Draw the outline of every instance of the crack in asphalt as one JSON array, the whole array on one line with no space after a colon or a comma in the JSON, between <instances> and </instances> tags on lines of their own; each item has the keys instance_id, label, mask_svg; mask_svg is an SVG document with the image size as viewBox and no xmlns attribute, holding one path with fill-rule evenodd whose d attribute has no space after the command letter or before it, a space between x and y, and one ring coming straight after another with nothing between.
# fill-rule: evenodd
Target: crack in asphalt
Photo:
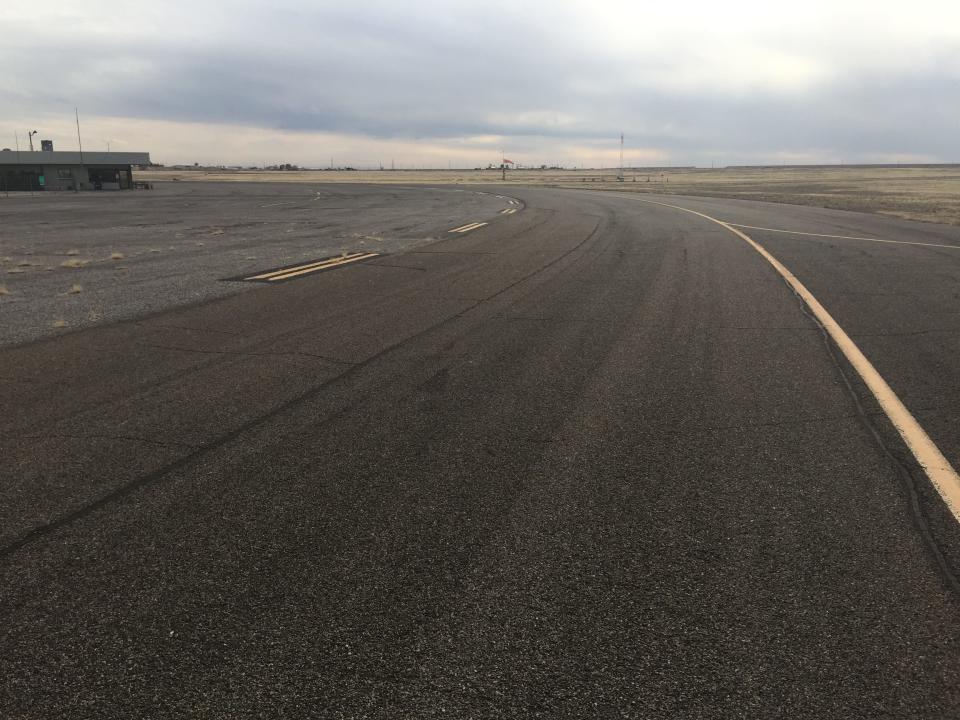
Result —
<instances>
[{"instance_id":1,"label":"crack in asphalt","mask_svg":"<svg viewBox=\"0 0 960 720\"><path fill-rule=\"evenodd\" d=\"M278 352L257 352L222 350L204 350L156 344L146 344L142 347L172 351L203 354L239 356L246 357L269 357L300 356L318 359L334 364L349 366L355 365L358 363L333 358L328 356L300 351Z\"/></svg>"},{"instance_id":2,"label":"crack in asphalt","mask_svg":"<svg viewBox=\"0 0 960 720\"><path fill-rule=\"evenodd\" d=\"M44 433L40 434L17 435L0 437L4 441L27 439L34 440L60 439L77 440L114 440L135 442L174 449L179 448L185 448L195 450L200 446L174 441L157 441L135 436L108 434L79 435L59 433Z\"/></svg>"},{"instance_id":3,"label":"crack in asphalt","mask_svg":"<svg viewBox=\"0 0 960 720\"><path fill-rule=\"evenodd\" d=\"M362 263L361 266L372 267L378 267L393 268L420 271L427 271L427 268L415 266L407 266L391 264L370 262L368 263Z\"/></svg>"},{"instance_id":4,"label":"crack in asphalt","mask_svg":"<svg viewBox=\"0 0 960 720\"><path fill-rule=\"evenodd\" d=\"M919 498L918 481L910 466L884 439L872 418L875 417L886 420L886 416L866 411L862 401L848 374L826 329L809 311L804 301L784 279L791 293L795 296L803 313L812 320L820 330L822 339L832 362L842 379L844 387L856 408L856 416L872 437L880 450L890 461L897 471L906 492L911 518L948 589L954 593L954 597L960 596L960 577L948 562L944 553L931 529Z\"/></svg>"},{"instance_id":5,"label":"crack in asphalt","mask_svg":"<svg viewBox=\"0 0 960 720\"><path fill-rule=\"evenodd\" d=\"M960 333L960 328L951 328L935 329L929 329L913 331L895 332L867 333L850 333L851 337L856 337L860 338L869 337L909 337L930 334L953 334Z\"/></svg>"},{"instance_id":6,"label":"crack in asphalt","mask_svg":"<svg viewBox=\"0 0 960 720\"><path fill-rule=\"evenodd\" d=\"M164 324L158 324L146 322L135 322L134 325L148 329L158 328L182 330L193 332L206 333L212 333L238 337L243 335L240 333L209 328L195 328L183 326Z\"/></svg>"}]
</instances>

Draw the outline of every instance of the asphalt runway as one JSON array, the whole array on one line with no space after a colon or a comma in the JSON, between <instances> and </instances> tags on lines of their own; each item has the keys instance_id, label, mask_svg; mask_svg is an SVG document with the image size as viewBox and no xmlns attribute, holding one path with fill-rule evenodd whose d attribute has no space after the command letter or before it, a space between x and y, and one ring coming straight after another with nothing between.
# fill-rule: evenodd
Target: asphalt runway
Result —
<instances>
[{"instance_id":1,"label":"asphalt runway","mask_svg":"<svg viewBox=\"0 0 960 720\"><path fill-rule=\"evenodd\" d=\"M283 188L210 186L195 213L278 214L318 192L341 193L339 217L311 205L295 211L305 230L296 251L266 254L263 234L230 240L231 253L190 250L190 262L143 257L144 274L115 282L116 319L88 318L77 327L49 328L29 298L46 272L32 268L0 303L7 346L0 350L0 458L0 716L14 718L477 717L612 718L953 718L960 706L960 538L957 522L864 384L791 289L755 249L720 224L648 200L682 206L742 227L797 276L851 336L954 467L960 465L960 229L829 210L736 201L510 187L483 188L478 196L448 188L394 189L340 186ZM379 255L278 282L228 280L344 253L372 251ZM306 229L331 222L338 243ZM136 305L147 287L161 295L150 307ZM195 190L158 190L158 204ZM135 247L155 244L151 227Z\"/></svg>"}]
</instances>

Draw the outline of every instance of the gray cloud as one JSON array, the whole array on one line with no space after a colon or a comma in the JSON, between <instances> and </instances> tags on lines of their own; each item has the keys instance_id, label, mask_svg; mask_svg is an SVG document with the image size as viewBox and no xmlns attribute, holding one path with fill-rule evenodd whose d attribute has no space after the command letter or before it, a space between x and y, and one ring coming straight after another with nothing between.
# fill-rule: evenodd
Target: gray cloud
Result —
<instances>
[{"instance_id":1,"label":"gray cloud","mask_svg":"<svg viewBox=\"0 0 960 720\"><path fill-rule=\"evenodd\" d=\"M267 4L237 3L229 9L175 3L142 17L131 9L114 25L97 26L114 8L93 3L88 24L78 29L61 17L0 29L11 40L0 47L0 63L18 69L0 79L0 90L11 114L22 116L78 103L94 114L161 120L242 125L301 132L321 131L388 139L439 141L476 136L505 136L526 147L602 144L624 129L634 146L660 149L681 163L719 156L755 159L785 153L850 159L900 154L958 161L957 120L960 115L960 43L956 37L932 37L914 30L914 44L890 48L884 57L869 43L847 48L840 39L792 31L772 45L788 52L781 88L776 70L745 60L727 74L715 67L729 61L736 44L706 45L704 27L689 42L683 35L659 39L647 29L647 46L632 48L589 33L581 6L534 1L518 9L507 3L320 4L287 1Z\"/></svg>"}]
</instances>

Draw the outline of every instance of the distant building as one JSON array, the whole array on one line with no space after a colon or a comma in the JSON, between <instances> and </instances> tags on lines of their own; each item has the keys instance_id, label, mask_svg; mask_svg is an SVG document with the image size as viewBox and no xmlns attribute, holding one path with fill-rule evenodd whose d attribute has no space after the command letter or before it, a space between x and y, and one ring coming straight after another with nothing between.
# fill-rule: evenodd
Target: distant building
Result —
<instances>
[{"instance_id":1,"label":"distant building","mask_svg":"<svg viewBox=\"0 0 960 720\"><path fill-rule=\"evenodd\" d=\"M46 191L65 190L117 190L133 188L132 165L150 165L149 152L86 152L36 151L32 152L3 149L0 153L0 192L22 190Z\"/></svg>"}]
</instances>

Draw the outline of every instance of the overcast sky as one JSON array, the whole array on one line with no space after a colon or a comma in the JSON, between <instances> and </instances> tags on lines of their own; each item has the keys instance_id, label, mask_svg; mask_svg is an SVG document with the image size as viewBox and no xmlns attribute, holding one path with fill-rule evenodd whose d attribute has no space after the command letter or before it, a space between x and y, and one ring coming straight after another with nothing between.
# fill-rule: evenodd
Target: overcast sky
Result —
<instances>
[{"instance_id":1,"label":"overcast sky","mask_svg":"<svg viewBox=\"0 0 960 720\"><path fill-rule=\"evenodd\" d=\"M0 146L14 146L14 134L36 129L59 149L76 149L73 107L79 106L85 149L149 150L155 162L249 164L288 162L313 166L337 165L470 166L498 161L501 151L516 162L596 166L617 163L619 132L626 134L626 155L630 164L717 164L813 162L960 161L960 2L939 0L759 2L565 0L459 1L158 0L142 2L48 0L36 3L3 1L0 19Z\"/></svg>"}]
</instances>

